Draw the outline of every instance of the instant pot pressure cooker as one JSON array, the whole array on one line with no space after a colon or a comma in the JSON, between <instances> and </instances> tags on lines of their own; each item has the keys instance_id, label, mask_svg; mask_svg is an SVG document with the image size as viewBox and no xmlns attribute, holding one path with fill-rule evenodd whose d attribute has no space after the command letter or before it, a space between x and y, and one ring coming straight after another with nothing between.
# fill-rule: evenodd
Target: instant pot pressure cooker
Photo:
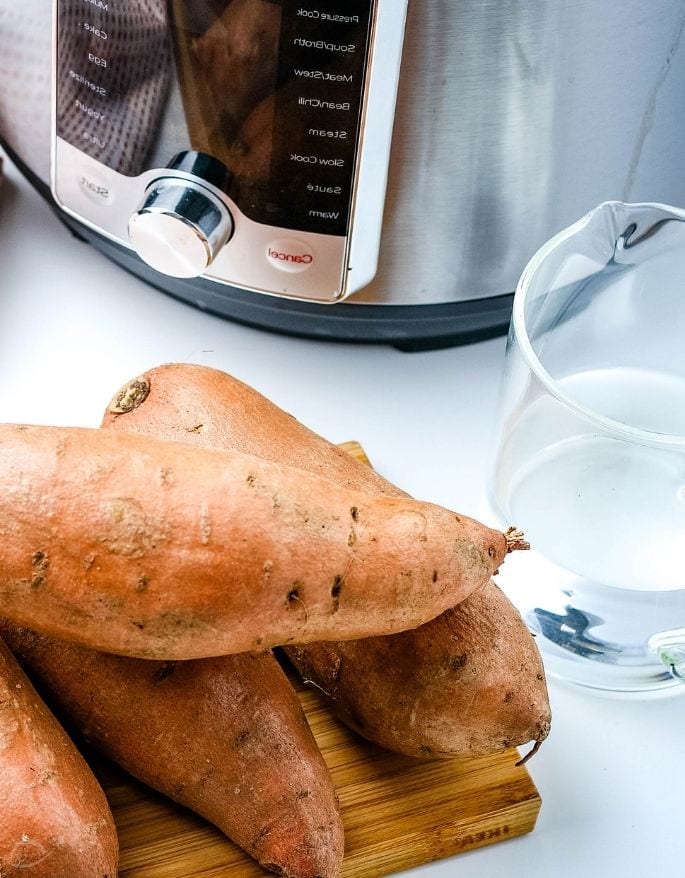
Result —
<instances>
[{"instance_id":1,"label":"instant pot pressure cooker","mask_svg":"<svg viewBox=\"0 0 685 878\"><path fill-rule=\"evenodd\" d=\"M451 344L501 332L508 324L512 292L526 260L547 238L603 200L685 202L685 46L685 2L677 0L370 0L0 0L0 132L4 146L71 228L121 265L182 300L250 325L312 337L392 343L409 349Z\"/></svg>"}]
</instances>

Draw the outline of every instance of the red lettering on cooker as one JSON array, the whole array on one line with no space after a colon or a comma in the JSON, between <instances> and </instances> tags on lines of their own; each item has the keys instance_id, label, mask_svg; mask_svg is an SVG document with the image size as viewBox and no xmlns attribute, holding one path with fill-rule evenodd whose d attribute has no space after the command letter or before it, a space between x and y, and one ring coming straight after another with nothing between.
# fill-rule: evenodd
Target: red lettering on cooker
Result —
<instances>
[{"instance_id":1,"label":"red lettering on cooker","mask_svg":"<svg viewBox=\"0 0 685 878\"><path fill-rule=\"evenodd\" d=\"M276 260L298 264L311 264L313 261L313 256L310 254L300 254L288 253L270 248L269 247L268 252L269 257Z\"/></svg>"}]
</instances>

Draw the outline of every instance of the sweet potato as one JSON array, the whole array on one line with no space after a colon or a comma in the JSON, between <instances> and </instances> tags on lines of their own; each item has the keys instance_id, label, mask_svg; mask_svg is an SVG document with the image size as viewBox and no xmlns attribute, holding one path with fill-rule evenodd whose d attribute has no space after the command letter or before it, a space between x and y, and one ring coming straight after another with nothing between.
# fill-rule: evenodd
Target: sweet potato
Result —
<instances>
[{"instance_id":1,"label":"sweet potato","mask_svg":"<svg viewBox=\"0 0 685 878\"><path fill-rule=\"evenodd\" d=\"M115 878L117 873L118 845L113 819L103 792L82 757L26 678L4 644L0 640L0 877L11 878L28 875L34 878Z\"/></svg>"},{"instance_id":2,"label":"sweet potato","mask_svg":"<svg viewBox=\"0 0 685 878\"><path fill-rule=\"evenodd\" d=\"M265 867L290 878L334 878L338 873L343 851L343 831L332 784L297 697L271 653L253 653L175 663L124 658L49 639L0 620L0 632L25 667L50 695L60 711L94 746L139 779L211 821Z\"/></svg>"},{"instance_id":3,"label":"sweet potato","mask_svg":"<svg viewBox=\"0 0 685 878\"><path fill-rule=\"evenodd\" d=\"M197 658L325 639L347 639L408 629L429 620L485 583L509 550L505 535L433 504L352 490L303 471L230 450L203 448L110 430L0 425L0 615L44 634L110 652L166 660Z\"/></svg>"},{"instance_id":4,"label":"sweet potato","mask_svg":"<svg viewBox=\"0 0 685 878\"><path fill-rule=\"evenodd\" d=\"M401 634L346 643L340 642L288 648L288 655L305 679L325 692L338 717L361 734L388 749L416 757L483 756L511 746L543 741L549 732L550 716L543 670L533 639L520 617L494 581L457 606L426 625Z\"/></svg>"},{"instance_id":5,"label":"sweet potato","mask_svg":"<svg viewBox=\"0 0 685 878\"><path fill-rule=\"evenodd\" d=\"M423 626L395 635L347 642L317 643L285 650L307 680L328 694L338 716L370 739L390 749L416 757L481 755L509 746L542 741L549 731L550 714L543 669L535 643L518 613L492 581L461 603ZM183 441L251 452L282 463L301 467L352 489L399 495L400 491L368 467L309 430L250 387L221 372L193 365L167 365L150 371L124 388L114 399L102 423L117 429L150 431Z\"/></svg>"}]
</instances>

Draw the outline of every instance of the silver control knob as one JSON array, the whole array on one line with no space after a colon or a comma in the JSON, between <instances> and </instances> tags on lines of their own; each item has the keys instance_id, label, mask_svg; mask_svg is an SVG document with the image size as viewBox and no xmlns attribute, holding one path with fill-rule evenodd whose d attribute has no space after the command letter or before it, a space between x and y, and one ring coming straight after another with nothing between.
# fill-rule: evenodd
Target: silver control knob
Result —
<instances>
[{"instance_id":1,"label":"silver control knob","mask_svg":"<svg viewBox=\"0 0 685 878\"><path fill-rule=\"evenodd\" d=\"M173 177L166 177L154 181L146 192L142 205L131 217L128 228L130 242L140 257L154 269L169 276L186 278L198 276L207 269L233 232L233 221L229 210L220 198L209 189L194 181Z\"/></svg>"}]
</instances>

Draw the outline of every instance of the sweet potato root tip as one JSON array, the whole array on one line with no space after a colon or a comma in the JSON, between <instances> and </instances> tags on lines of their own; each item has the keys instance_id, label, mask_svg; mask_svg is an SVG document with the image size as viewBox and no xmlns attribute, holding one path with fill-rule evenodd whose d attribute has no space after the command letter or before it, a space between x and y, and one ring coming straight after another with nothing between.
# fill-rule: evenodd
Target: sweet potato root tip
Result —
<instances>
[{"instance_id":1,"label":"sweet potato root tip","mask_svg":"<svg viewBox=\"0 0 685 878\"><path fill-rule=\"evenodd\" d=\"M129 382L116 393L108 405L108 412L116 415L129 413L135 409L144 402L148 395L150 390L150 383L145 378L141 376Z\"/></svg>"},{"instance_id":2,"label":"sweet potato root tip","mask_svg":"<svg viewBox=\"0 0 685 878\"><path fill-rule=\"evenodd\" d=\"M511 526L505 533L507 544L507 554L516 551L525 551L530 550L530 543L525 540L525 536L523 532L515 527Z\"/></svg>"},{"instance_id":3,"label":"sweet potato root tip","mask_svg":"<svg viewBox=\"0 0 685 878\"><path fill-rule=\"evenodd\" d=\"M549 716L545 719L541 719L537 725L537 735L534 739L534 744L530 750L515 764L519 766L525 765L538 751L548 736L551 728L551 720Z\"/></svg>"},{"instance_id":4,"label":"sweet potato root tip","mask_svg":"<svg viewBox=\"0 0 685 878\"><path fill-rule=\"evenodd\" d=\"M525 765L539 750L541 746L544 741L544 738L539 738L541 739L536 740L533 746L525 756L524 756L515 763L517 767Z\"/></svg>"}]
</instances>

